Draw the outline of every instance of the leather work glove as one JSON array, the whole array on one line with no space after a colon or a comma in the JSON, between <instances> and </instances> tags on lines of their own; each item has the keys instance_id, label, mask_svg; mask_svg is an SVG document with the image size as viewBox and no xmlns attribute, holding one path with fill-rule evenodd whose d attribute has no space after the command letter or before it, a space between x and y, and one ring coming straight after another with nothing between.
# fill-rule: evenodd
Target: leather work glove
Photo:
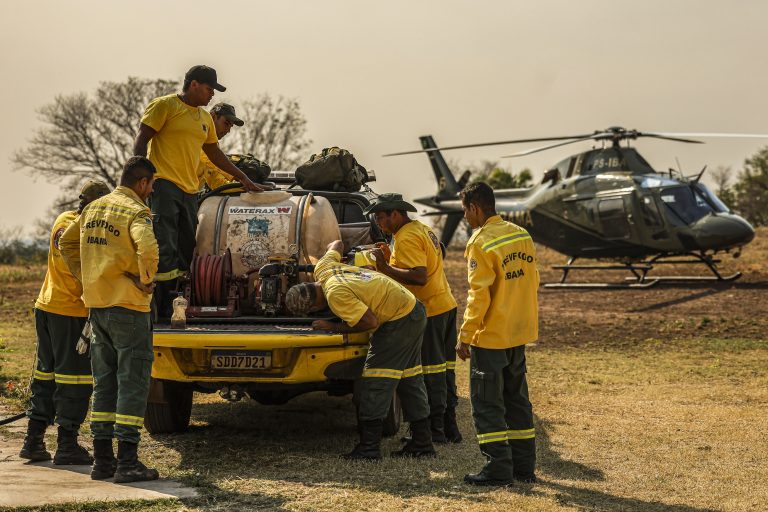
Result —
<instances>
[{"instance_id":1,"label":"leather work glove","mask_svg":"<svg viewBox=\"0 0 768 512\"><path fill-rule=\"evenodd\" d=\"M91 324L89 320L87 320L84 327L82 332L76 345L76 350L78 354L83 355L87 353L89 349L92 332Z\"/></svg>"}]
</instances>

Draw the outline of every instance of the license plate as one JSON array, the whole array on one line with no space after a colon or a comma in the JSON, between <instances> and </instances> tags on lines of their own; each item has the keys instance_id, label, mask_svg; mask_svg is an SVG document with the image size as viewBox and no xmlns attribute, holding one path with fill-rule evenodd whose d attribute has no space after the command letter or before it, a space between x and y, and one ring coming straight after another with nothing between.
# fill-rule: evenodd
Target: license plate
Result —
<instances>
[{"instance_id":1,"label":"license plate","mask_svg":"<svg viewBox=\"0 0 768 512\"><path fill-rule=\"evenodd\" d=\"M213 351L211 355L211 369L241 370L259 370L271 368L271 352L267 351Z\"/></svg>"}]
</instances>

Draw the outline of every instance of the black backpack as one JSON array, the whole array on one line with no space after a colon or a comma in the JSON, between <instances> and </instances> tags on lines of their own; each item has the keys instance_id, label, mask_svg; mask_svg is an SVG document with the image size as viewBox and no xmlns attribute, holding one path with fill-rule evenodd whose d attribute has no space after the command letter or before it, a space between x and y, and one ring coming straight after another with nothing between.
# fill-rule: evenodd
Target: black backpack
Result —
<instances>
[{"instance_id":1,"label":"black backpack","mask_svg":"<svg viewBox=\"0 0 768 512\"><path fill-rule=\"evenodd\" d=\"M323 148L321 153L312 155L308 161L298 167L295 173L296 182L305 190L335 191L352 192L359 191L363 183L367 181L368 176L365 168L357 162L355 158L349 151L337 147Z\"/></svg>"},{"instance_id":2,"label":"black backpack","mask_svg":"<svg viewBox=\"0 0 768 512\"><path fill-rule=\"evenodd\" d=\"M245 174L249 179L255 183L264 183L271 173L271 169L268 164L257 159L251 154L230 154L228 156L232 163Z\"/></svg>"}]
</instances>

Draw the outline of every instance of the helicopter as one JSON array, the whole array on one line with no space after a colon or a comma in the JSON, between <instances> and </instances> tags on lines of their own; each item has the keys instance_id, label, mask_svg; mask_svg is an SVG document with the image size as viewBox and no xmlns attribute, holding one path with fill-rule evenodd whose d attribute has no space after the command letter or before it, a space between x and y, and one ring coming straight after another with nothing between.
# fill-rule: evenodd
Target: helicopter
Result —
<instances>
[{"instance_id":1,"label":"helicopter","mask_svg":"<svg viewBox=\"0 0 768 512\"><path fill-rule=\"evenodd\" d=\"M431 135L420 137L422 149L388 154L383 156L427 153L438 185L437 194L414 201L433 210L425 215L446 215L441 242L448 245L463 218L459 192L469 182L470 172L466 171L457 181L444 159L440 151L481 146L539 142L556 142L506 156L518 157L579 142L594 141L601 145L564 159L545 172L540 183L528 188L495 190L496 208L502 218L526 228L535 240L569 257L566 264L552 267L562 271L560 282L544 285L550 287L650 287L662 281L733 281L742 274L723 275L718 271L716 255L724 251L738 258L742 248L755 237L754 229L745 219L733 213L701 180L706 168L691 177L670 169L668 173L657 172L629 142L644 137L688 143L702 143L687 137L768 137L768 135L640 132L619 127L611 127L587 134L438 147ZM575 283L566 281L573 270L620 270L632 273L623 283ZM713 275L701 276L648 276L651 270L659 264L704 265ZM576 264L578 259L613 260L609 263Z\"/></svg>"}]
</instances>

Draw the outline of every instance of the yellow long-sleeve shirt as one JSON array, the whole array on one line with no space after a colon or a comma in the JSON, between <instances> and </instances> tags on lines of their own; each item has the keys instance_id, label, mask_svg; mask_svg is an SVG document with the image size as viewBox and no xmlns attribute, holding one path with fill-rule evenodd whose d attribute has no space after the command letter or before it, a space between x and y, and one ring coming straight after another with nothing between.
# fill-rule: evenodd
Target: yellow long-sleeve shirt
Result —
<instances>
[{"instance_id":1,"label":"yellow long-sleeve shirt","mask_svg":"<svg viewBox=\"0 0 768 512\"><path fill-rule=\"evenodd\" d=\"M538 337L538 311L537 292L539 284L539 274L536 265L536 255L534 243L526 230L503 220L497 215L489 218L481 228L477 229L467 243L465 255L468 261L468 277L470 289L459 338L462 342L483 348L502 349L523 345L535 341Z\"/></svg>"},{"instance_id":2,"label":"yellow long-sleeve shirt","mask_svg":"<svg viewBox=\"0 0 768 512\"><path fill-rule=\"evenodd\" d=\"M80 217L61 236L59 244L62 255L70 270L82 282L84 304L89 308L102 308L116 306L142 312L149 312L151 296L139 290L125 273L137 275L145 285L151 283L157 271L159 256L157 243L154 235L150 210L142 200L129 187L119 186L111 193L90 203L83 211Z\"/></svg>"},{"instance_id":3,"label":"yellow long-sleeve shirt","mask_svg":"<svg viewBox=\"0 0 768 512\"><path fill-rule=\"evenodd\" d=\"M60 238L66 230L76 219L78 215L76 211L67 211L58 216L53 225L51 232L48 259L48 265L46 275L38 297L35 303L35 308L51 313L74 317L88 317L88 312L82 300L82 287L80 282L72 275L64 261L59 249Z\"/></svg>"},{"instance_id":4,"label":"yellow long-sleeve shirt","mask_svg":"<svg viewBox=\"0 0 768 512\"><path fill-rule=\"evenodd\" d=\"M201 190L206 183L211 191L223 185L236 182L232 176L226 173L212 163L205 153L201 151L200 159L200 163L198 167L198 172L199 186Z\"/></svg>"},{"instance_id":5,"label":"yellow long-sleeve shirt","mask_svg":"<svg viewBox=\"0 0 768 512\"><path fill-rule=\"evenodd\" d=\"M336 251L330 250L315 264L314 277L320 282L330 308L338 317L354 328L369 308L377 318L380 325L386 322L397 320L409 314L416 304L416 297L403 286L385 275L378 272L340 263L341 255Z\"/></svg>"},{"instance_id":6,"label":"yellow long-sleeve shirt","mask_svg":"<svg viewBox=\"0 0 768 512\"><path fill-rule=\"evenodd\" d=\"M407 269L422 267L426 268L427 280L424 286L412 285L403 285L411 292L425 305L426 311L428 317L439 315L457 307L457 303L453 297L443 266L443 261L439 241L430 228L417 220L412 220L404 225L394 234L393 247L390 259L390 265L398 268Z\"/></svg>"}]
</instances>

